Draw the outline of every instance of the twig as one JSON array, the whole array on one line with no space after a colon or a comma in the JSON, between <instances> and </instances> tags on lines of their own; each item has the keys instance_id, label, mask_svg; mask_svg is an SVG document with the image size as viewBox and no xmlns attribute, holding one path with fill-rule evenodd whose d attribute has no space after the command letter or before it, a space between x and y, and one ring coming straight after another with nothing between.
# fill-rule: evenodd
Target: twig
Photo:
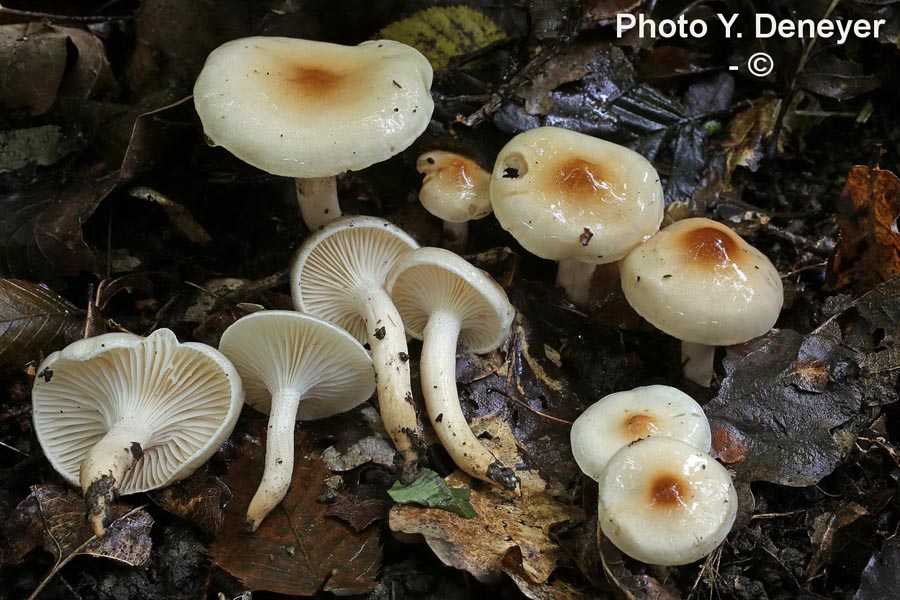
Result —
<instances>
[{"instance_id":1,"label":"twig","mask_svg":"<svg viewBox=\"0 0 900 600\"><path fill-rule=\"evenodd\" d=\"M7 15L29 18L63 22L84 23L97 23L114 21L119 20L129 20L133 19L133 15L105 16L63 15L15 9L0 5L0 15L9 14Z\"/></svg>"}]
</instances>

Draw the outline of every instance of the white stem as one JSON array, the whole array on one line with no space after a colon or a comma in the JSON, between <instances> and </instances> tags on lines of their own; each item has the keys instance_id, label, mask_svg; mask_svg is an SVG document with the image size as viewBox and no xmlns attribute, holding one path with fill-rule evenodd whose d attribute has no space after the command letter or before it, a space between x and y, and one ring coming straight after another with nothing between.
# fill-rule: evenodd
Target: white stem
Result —
<instances>
[{"instance_id":1,"label":"white stem","mask_svg":"<svg viewBox=\"0 0 900 600\"><path fill-rule=\"evenodd\" d=\"M591 284L592 278L597 265L573 259L561 259L558 263L556 286L564 289L567 298L577 305L586 306L590 298Z\"/></svg>"},{"instance_id":2,"label":"white stem","mask_svg":"<svg viewBox=\"0 0 900 600\"><path fill-rule=\"evenodd\" d=\"M685 378L698 384L704 387L709 387L714 373L714 366L715 346L711 346L690 342L682 341L681 355L684 374Z\"/></svg>"},{"instance_id":3,"label":"white stem","mask_svg":"<svg viewBox=\"0 0 900 600\"><path fill-rule=\"evenodd\" d=\"M294 461L294 434L297 412L303 394L296 390L277 390L272 396L270 416L268 422L264 471L261 482L247 509L246 524L249 531L255 531L268 514L280 503L287 493L292 477Z\"/></svg>"},{"instance_id":4,"label":"white stem","mask_svg":"<svg viewBox=\"0 0 900 600\"><path fill-rule=\"evenodd\" d=\"M425 447L419 434L411 386L408 350L404 325L396 308L385 290L379 287L373 287L360 297L358 309L364 316L375 372L381 417L388 434L403 457L406 469L411 469L418 462L420 453Z\"/></svg>"},{"instance_id":5,"label":"white stem","mask_svg":"<svg viewBox=\"0 0 900 600\"><path fill-rule=\"evenodd\" d=\"M443 230L443 247L454 252L461 253L465 249L468 243L469 223L467 222L457 223L444 221Z\"/></svg>"},{"instance_id":6,"label":"white stem","mask_svg":"<svg viewBox=\"0 0 900 600\"><path fill-rule=\"evenodd\" d=\"M341 211L338 200L335 176L327 177L303 179L295 179L296 194L302 218L311 232L317 231L326 223L341 216Z\"/></svg>"},{"instance_id":7,"label":"white stem","mask_svg":"<svg viewBox=\"0 0 900 600\"><path fill-rule=\"evenodd\" d=\"M93 447L85 458L80 470L80 480L86 503L88 519L94 532L98 537L103 536L110 520L113 503L118 496L118 490L125 475L135 462L143 457L143 447L149 440L147 433L135 427L118 424L111 428L101 440Z\"/></svg>"},{"instance_id":8,"label":"white stem","mask_svg":"<svg viewBox=\"0 0 900 600\"><path fill-rule=\"evenodd\" d=\"M460 319L450 311L437 310L431 315L424 331L424 340L420 363L420 373L425 403L430 420L440 441L458 467L473 477L486 481L500 484L509 489L519 490L520 482L513 470L505 467L485 448L471 430L460 407L456 379L456 349L460 328Z\"/></svg>"}]
</instances>

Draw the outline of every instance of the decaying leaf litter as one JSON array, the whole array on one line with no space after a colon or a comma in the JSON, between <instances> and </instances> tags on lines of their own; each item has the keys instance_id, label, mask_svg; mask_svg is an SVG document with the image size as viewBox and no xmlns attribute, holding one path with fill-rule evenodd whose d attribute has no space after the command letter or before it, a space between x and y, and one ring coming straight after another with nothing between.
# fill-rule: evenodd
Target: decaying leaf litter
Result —
<instances>
[{"instance_id":1,"label":"decaying leaf litter","mask_svg":"<svg viewBox=\"0 0 900 600\"><path fill-rule=\"evenodd\" d=\"M615 39L610 23L621 9L710 19L717 10L746 11L741 3L554 2L469 2L466 10L418 12L445 3L197 2L86 2L75 19L64 2L18 3L34 15L0 14L0 52L4 57L0 144L0 352L5 366L0 399L1 513L8 542L0 567L1 594L16 599L44 586L41 597L234 597L249 589L301 595L321 591L379 598L481 595L498 584L507 595L536 598L651 597L885 597L896 587L897 397L900 376L897 229L900 135L894 79L900 16L893 3L766 2L756 10L805 17L886 18L885 36L840 47L821 39L808 51L801 40L665 40ZM418 205L417 154L435 148L462 151L490 167L499 148L516 132L542 125L562 126L626 144L648 157L662 174L670 218L703 215L725 222L766 253L779 269L786 289L785 308L774 332L721 353L717 385L707 391L682 383L677 341L653 330L630 310L608 272L594 275L591 306L577 310L552 286L556 266L528 255L490 217L473 223L468 259L491 273L506 289L518 313L507 345L487 356L458 355L457 372L463 408L485 442L510 450L541 502L517 504L457 472L436 445L430 463L452 488L468 488L478 516L470 520L439 509L393 504L387 491L399 477L370 408L298 428L296 482L276 521L250 538L236 527L263 449L259 416L247 409L235 432L204 470L166 491L122 498L114 524L124 536L112 551L91 540L69 490L42 457L31 426L29 391L39 357L86 333L171 327L183 339L215 343L228 324L259 307L291 309L285 268L305 234L290 182L255 170L220 149L206 147L191 101L184 101L208 52L223 41L250 34L285 35L354 44L383 34L414 44L433 60L436 111L427 133L409 150L384 164L338 178L344 212L380 215L408 230L421 244L440 244L441 224ZM740 500L739 520L727 542L700 565L651 570L596 540L596 486L580 475L568 449L568 426L590 403L608 393L650 383L676 384L702 403L713 422L713 453L734 472ZM772 53L778 67L767 80L725 70L760 49ZM506 518L516 522L507 542L497 535ZM413 375L420 346L411 344Z\"/></svg>"}]
</instances>

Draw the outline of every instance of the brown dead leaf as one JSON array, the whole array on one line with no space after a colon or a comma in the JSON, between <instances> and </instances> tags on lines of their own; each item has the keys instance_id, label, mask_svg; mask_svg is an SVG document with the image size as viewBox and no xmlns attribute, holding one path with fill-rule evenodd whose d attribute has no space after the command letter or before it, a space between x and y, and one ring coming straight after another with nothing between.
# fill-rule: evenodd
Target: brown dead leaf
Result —
<instances>
[{"instance_id":1,"label":"brown dead leaf","mask_svg":"<svg viewBox=\"0 0 900 600\"><path fill-rule=\"evenodd\" d=\"M9 109L26 109L32 116L46 113L54 103L66 67L67 55L67 35L42 22L35 22L0 26L0 106Z\"/></svg>"},{"instance_id":2,"label":"brown dead leaf","mask_svg":"<svg viewBox=\"0 0 900 600\"><path fill-rule=\"evenodd\" d=\"M851 169L838 206L839 222L841 237L828 263L826 289L835 290L855 283L860 290L869 290L878 283L900 274L900 234L897 230L897 219L900 214L900 180L892 171L855 165Z\"/></svg>"},{"instance_id":3,"label":"brown dead leaf","mask_svg":"<svg viewBox=\"0 0 900 600\"><path fill-rule=\"evenodd\" d=\"M444 510L415 507L410 505L396 506L389 512L389 525L392 530L410 534L421 534L437 556L446 564L467 571L481 581L488 582L498 581L501 572L509 569L503 563L511 553L519 553L521 557L512 567L521 569L533 583L545 583L559 563L566 560L565 551L549 537L550 530L560 524L584 518L581 509L558 501L546 492L547 484L533 471L518 471L522 484L522 496L512 500L506 491L484 485L458 471L444 479L451 488L467 487L472 490L470 502L477 514L476 518L467 519ZM503 464L514 465L522 462L515 452L515 442L508 424L498 418L490 418L473 426L473 431L484 429L490 431L490 439L482 440Z\"/></svg>"},{"instance_id":4,"label":"brown dead leaf","mask_svg":"<svg viewBox=\"0 0 900 600\"><path fill-rule=\"evenodd\" d=\"M736 167L741 166L748 168L752 172L756 171L765 151L765 145L773 134L774 127L781 107L781 101L776 99L759 99L752 107L736 115L728 125L727 138L721 145L721 149L727 156L727 166L726 175L729 179Z\"/></svg>"},{"instance_id":5,"label":"brown dead leaf","mask_svg":"<svg viewBox=\"0 0 900 600\"><path fill-rule=\"evenodd\" d=\"M189 521L209 533L217 534L221 531L225 516L223 509L233 497L230 489L216 477L200 471L184 480L161 490L157 490L149 493L150 498L159 506L171 513Z\"/></svg>"},{"instance_id":6,"label":"brown dead leaf","mask_svg":"<svg viewBox=\"0 0 900 600\"><path fill-rule=\"evenodd\" d=\"M315 501L325 487L324 480L331 475L306 430L299 426L295 438L295 463L291 487L281 504L267 516L258 530L252 534L245 532L245 513L251 497L255 492L263 471L265 422L261 420L254 423L237 452L238 459L231 464L223 480L235 496L226 508L223 532L207 550L216 563L241 581L250 590L262 590L297 596L313 596L321 590L339 595L363 594L373 590L381 559L377 527L358 533L344 522L326 515L329 506Z\"/></svg>"},{"instance_id":7,"label":"brown dead leaf","mask_svg":"<svg viewBox=\"0 0 900 600\"><path fill-rule=\"evenodd\" d=\"M677 591L660 582L651 575L635 573L628 568L625 555L606 538L599 533L600 541L600 554L604 571L610 584L618 591L617 597L627 600L680 600L681 596Z\"/></svg>"}]
</instances>

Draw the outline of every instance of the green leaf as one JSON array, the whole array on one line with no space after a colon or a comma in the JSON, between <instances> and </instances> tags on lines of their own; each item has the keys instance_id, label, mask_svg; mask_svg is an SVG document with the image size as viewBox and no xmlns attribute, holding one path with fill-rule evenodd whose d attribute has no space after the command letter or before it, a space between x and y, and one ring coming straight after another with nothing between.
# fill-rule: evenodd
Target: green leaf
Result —
<instances>
[{"instance_id":1,"label":"green leaf","mask_svg":"<svg viewBox=\"0 0 900 600\"><path fill-rule=\"evenodd\" d=\"M471 490L467 488L450 488L438 474L425 468L410 485L401 485L398 481L388 490L388 494L395 502L402 504L415 503L426 507L443 509L466 518L476 518L477 514L470 502Z\"/></svg>"},{"instance_id":2,"label":"green leaf","mask_svg":"<svg viewBox=\"0 0 900 600\"><path fill-rule=\"evenodd\" d=\"M506 33L500 26L487 16L469 7L463 6L447 6L443 7L433 7L417 12L410 17L390 24L382 29L378 34L383 38L401 42L414 47L426 56L435 70L439 69L447 64L451 58L478 50L507 37Z\"/></svg>"},{"instance_id":3,"label":"green leaf","mask_svg":"<svg viewBox=\"0 0 900 600\"><path fill-rule=\"evenodd\" d=\"M78 338L84 323L84 318L80 310L45 286L18 279L0 279L0 366L26 361L41 352L53 351Z\"/></svg>"}]
</instances>

